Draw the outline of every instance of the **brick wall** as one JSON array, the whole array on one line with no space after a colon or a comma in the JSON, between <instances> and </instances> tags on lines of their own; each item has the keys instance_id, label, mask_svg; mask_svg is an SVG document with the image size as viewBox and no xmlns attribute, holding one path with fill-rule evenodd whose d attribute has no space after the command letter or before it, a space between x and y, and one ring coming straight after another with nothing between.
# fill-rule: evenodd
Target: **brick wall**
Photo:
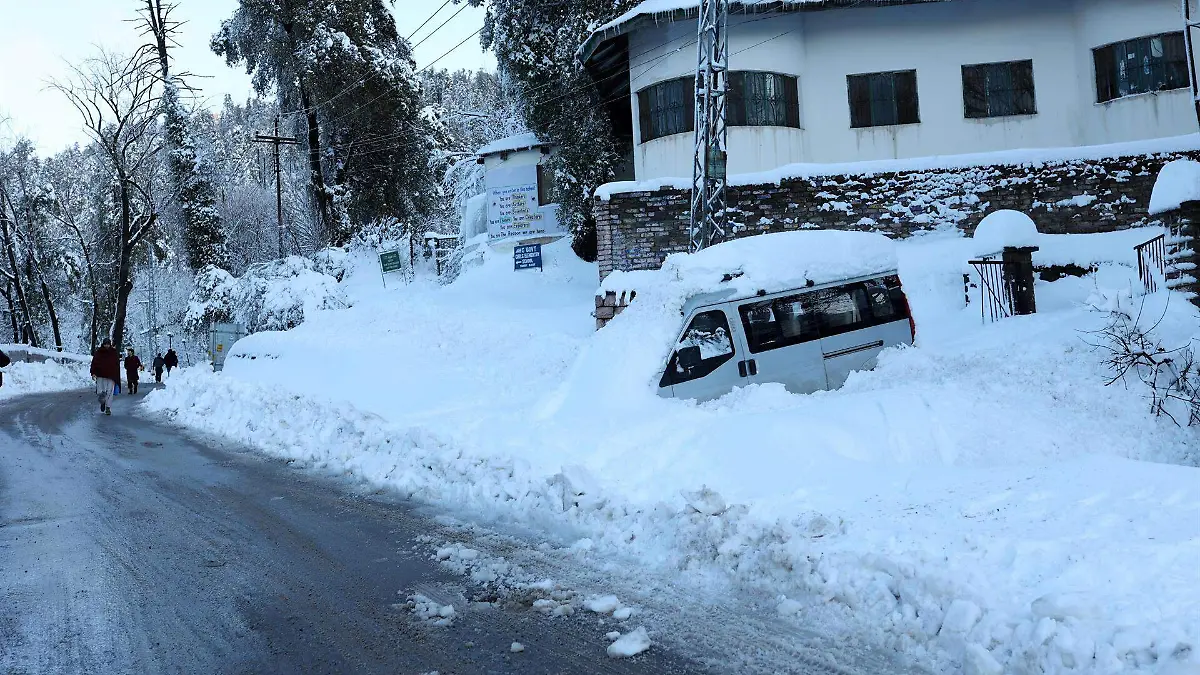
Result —
<instances>
[{"instance_id":1,"label":"brick wall","mask_svg":"<svg viewBox=\"0 0 1200 675\"><path fill-rule=\"evenodd\" d=\"M939 170L802 177L784 180L779 184L732 186L728 194L736 236L809 228L865 230L903 237L918 231L955 225L970 234L985 214L1002 208L1028 212L1044 233L1085 233L1111 231L1161 222L1147 216L1150 195L1161 166L1182 156L1200 160L1200 152L1179 152L1088 160L1057 161L1030 165L1001 165ZM667 254L688 250L689 193L671 188L654 191L613 194L608 200L597 198L593 207L598 229L598 258L601 280L614 270L656 269Z\"/></svg>"}]
</instances>

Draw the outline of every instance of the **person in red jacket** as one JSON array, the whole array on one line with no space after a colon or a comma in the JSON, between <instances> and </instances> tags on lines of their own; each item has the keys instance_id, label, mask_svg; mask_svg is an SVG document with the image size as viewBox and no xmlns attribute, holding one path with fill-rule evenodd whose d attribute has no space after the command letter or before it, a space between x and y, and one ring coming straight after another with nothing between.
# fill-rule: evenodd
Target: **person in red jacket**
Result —
<instances>
[{"instance_id":1,"label":"person in red jacket","mask_svg":"<svg viewBox=\"0 0 1200 675\"><path fill-rule=\"evenodd\" d=\"M142 365L133 348L128 348L128 355L124 361L124 367L126 372L129 392L129 394L136 394L138 390L139 372L142 369Z\"/></svg>"},{"instance_id":2,"label":"person in red jacket","mask_svg":"<svg viewBox=\"0 0 1200 675\"><path fill-rule=\"evenodd\" d=\"M111 416L111 404L114 390L120 379L120 372L121 362L120 355L112 346L111 340L106 338L99 349L94 353L90 369L91 374L96 382L96 392L98 396L102 412Z\"/></svg>"}]
</instances>

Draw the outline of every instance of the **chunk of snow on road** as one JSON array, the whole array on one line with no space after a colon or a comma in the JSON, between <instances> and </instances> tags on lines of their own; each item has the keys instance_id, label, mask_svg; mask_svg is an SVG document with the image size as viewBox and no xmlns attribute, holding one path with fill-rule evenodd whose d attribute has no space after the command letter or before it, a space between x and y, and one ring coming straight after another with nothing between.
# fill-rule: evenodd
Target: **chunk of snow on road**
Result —
<instances>
[{"instance_id":1,"label":"chunk of snow on road","mask_svg":"<svg viewBox=\"0 0 1200 675\"><path fill-rule=\"evenodd\" d=\"M612 612L612 617L617 620L622 621L629 619L634 613L634 609L630 607L621 607Z\"/></svg>"},{"instance_id":2,"label":"chunk of snow on road","mask_svg":"<svg viewBox=\"0 0 1200 675\"><path fill-rule=\"evenodd\" d=\"M525 651L525 647L522 643L516 642L512 642L509 649L510 653L521 653Z\"/></svg>"},{"instance_id":3,"label":"chunk of snow on road","mask_svg":"<svg viewBox=\"0 0 1200 675\"><path fill-rule=\"evenodd\" d=\"M1170 162L1163 166L1153 187L1148 212L1153 215L1176 209L1185 201L1200 200L1200 162L1188 159L1179 159Z\"/></svg>"},{"instance_id":4,"label":"chunk of snow on road","mask_svg":"<svg viewBox=\"0 0 1200 675\"><path fill-rule=\"evenodd\" d=\"M605 637L610 641L615 641L621 637L621 633L618 631L612 631L605 634Z\"/></svg>"},{"instance_id":5,"label":"chunk of snow on road","mask_svg":"<svg viewBox=\"0 0 1200 675\"><path fill-rule=\"evenodd\" d=\"M621 658L633 656L648 650L651 646L651 641L645 628L640 626L634 630L621 636L607 648L607 654L614 658Z\"/></svg>"},{"instance_id":6,"label":"chunk of snow on road","mask_svg":"<svg viewBox=\"0 0 1200 675\"><path fill-rule=\"evenodd\" d=\"M989 214L982 219L975 231L972 238L975 244L975 254L982 255L997 253L1008 247L1030 247L1039 245L1040 234L1034 221L1027 215L1018 211L1008 210L999 210Z\"/></svg>"},{"instance_id":7,"label":"chunk of snow on road","mask_svg":"<svg viewBox=\"0 0 1200 675\"><path fill-rule=\"evenodd\" d=\"M414 594L409 597L409 605L412 611L419 619L432 625L442 627L451 625L456 615L456 611L452 605L443 605L421 594Z\"/></svg>"},{"instance_id":8,"label":"chunk of snow on road","mask_svg":"<svg viewBox=\"0 0 1200 675\"><path fill-rule=\"evenodd\" d=\"M590 598L584 602L585 608L593 612L601 614L611 614L620 607L620 603L616 595L604 595Z\"/></svg>"},{"instance_id":9,"label":"chunk of snow on road","mask_svg":"<svg viewBox=\"0 0 1200 675\"><path fill-rule=\"evenodd\" d=\"M778 614L785 616L793 615L801 611L805 605L799 601L785 598L775 607Z\"/></svg>"}]
</instances>

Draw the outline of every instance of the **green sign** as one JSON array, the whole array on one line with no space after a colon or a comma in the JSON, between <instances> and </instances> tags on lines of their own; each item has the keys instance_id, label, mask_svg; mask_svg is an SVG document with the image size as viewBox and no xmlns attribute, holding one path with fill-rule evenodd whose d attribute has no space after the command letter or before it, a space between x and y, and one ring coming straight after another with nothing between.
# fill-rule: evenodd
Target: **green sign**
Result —
<instances>
[{"instance_id":1,"label":"green sign","mask_svg":"<svg viewBox=\"0 0 1200 675\"><path fill-rule=\"evenodd\" d=\"M379 253L380 266L384 274L397 271L402 269L401 255L398 250Z\"/></svg>"}]
</instances>

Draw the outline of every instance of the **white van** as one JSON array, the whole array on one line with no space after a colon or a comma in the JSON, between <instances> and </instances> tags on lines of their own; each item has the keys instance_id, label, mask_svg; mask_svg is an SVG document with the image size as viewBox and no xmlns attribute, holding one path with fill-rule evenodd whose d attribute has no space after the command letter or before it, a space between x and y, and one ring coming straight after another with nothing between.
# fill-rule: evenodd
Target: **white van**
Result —
<instances>
[{"instance_id":1,"label":"white van","mask_svg":"<svg viewBox=\"0 0 1200 675\"><path fill-rule=\"evenodd\" d=\"M872 369L879 352L888 347L913 344L916 328L896 270L824 284L767 292L763 289L750 296L716 292L692 298L684 308L685 318L674 350L663 369L658 390L659 396L701 400L715 399L737 387L755 383L780 382L793 394L840 388L851 371Z\"/></svg>"},{"instance_id":2,"label":"white van","mask_svg":"<svg viewBox=\"0 0 1200 675\"><path fill-rule=\"evenodd\" d=\"M790 392L805 393L841 387L851 371L872 369L880 352L889 347L914 344L916 330L898 273L895 243L881 234L822 230L802 230L738 238L695 253L670 255L659 270L613 273L601 284L601 294L639 298L628 306L643 305L636 318L615 322L617 331L629 331L628 339L637 340L646 335L672 333L676 340L655 374L658 396L703 401L718 398L736 387L759 383L782 383Z\"/></svg>"}]
</instances>

